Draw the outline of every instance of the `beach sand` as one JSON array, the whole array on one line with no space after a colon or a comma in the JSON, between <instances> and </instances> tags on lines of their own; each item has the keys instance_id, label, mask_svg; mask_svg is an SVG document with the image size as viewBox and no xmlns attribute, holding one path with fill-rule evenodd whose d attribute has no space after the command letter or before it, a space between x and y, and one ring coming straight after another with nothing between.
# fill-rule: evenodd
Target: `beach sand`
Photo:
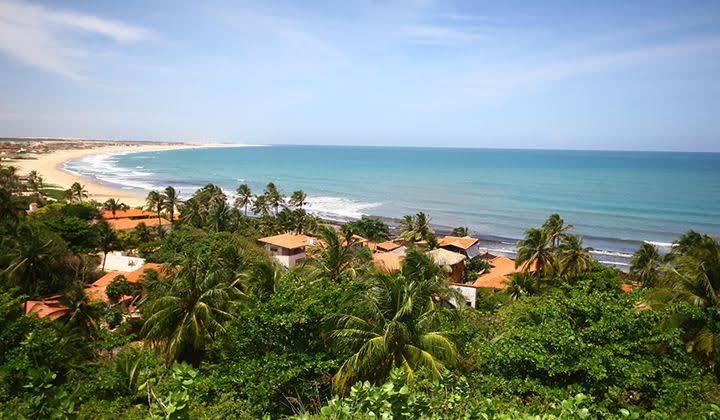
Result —
<instances>
[{"instance_id":1,"label":"beach sand","mask_svg":"<svg viewBox=\"0 0 720 420\"><path fill-rule=\"evenodd\" d=\"M132 207L144 206L146 194L142 192L125 190L100 183L92 179L66 172L62 167L65 162L90 155L136 151L149 151L168 150L189 148L224 147L245 147L249 145L237 144L199 143L188 144L141 144L107 145L100 146L89 149L60 150L47 153L34 155L37 159L23 159L10 161L9 164L16 167L20 175L25 175L31 171L35 170L42 176L45 184L55 185L62 189L68 189L75 181L84 185L89 194L89 198L102 203L110 198L115 198Z\"/></svg>"}]
</instances>

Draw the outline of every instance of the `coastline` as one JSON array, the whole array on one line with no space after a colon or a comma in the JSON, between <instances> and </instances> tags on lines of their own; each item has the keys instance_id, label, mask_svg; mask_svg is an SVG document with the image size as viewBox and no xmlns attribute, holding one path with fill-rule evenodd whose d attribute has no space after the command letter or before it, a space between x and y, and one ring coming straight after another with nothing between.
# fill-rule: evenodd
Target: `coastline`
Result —
<instances>
[{"instance_id":1,"label":"coastline","mask_svg":"<svg viewBox=\"0 0 720 420\"><path fill-rule=\"evenodd\" d=\"M111 198L117 199L132 207L143 206L145 202L145 194L135 190L126 190L106 184L94 179L67 171L63 166L67 162L89 156L107 154L115 154L133 152L159 151L181 149L204 148L249 147L253 145L241 144L203 143L160 143L156 144L144 143L129 143L127 144L103 145L87 148L59 150L40 154L33 155L34 158L9 160L7 162L16 167L20 175L26 175L31 171L36 170L43 178L45 183L54 185L61 189L68 189L75 181L83 184L87 190L90 198L99 202L103 202ZM85 141L85 146L92 143Z\"/></svg>"}]
</instances>

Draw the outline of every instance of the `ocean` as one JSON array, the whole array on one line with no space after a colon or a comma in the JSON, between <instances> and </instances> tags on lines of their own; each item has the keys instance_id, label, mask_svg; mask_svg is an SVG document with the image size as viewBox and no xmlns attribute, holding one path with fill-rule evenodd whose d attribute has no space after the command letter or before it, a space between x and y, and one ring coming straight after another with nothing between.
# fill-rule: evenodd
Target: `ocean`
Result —
<instances>
[{"instance_id":1,"label":"ocean","mask_svg":"<svg viewBox=\"0 0 720 420\"><path fill-rule=\"evenodd\" d=\"M466 226L482 238L484 246L499 253L512 253L515 243L527 228L540 225L551 213L558 213L584 237L586 246L592 246L597 259L622 265L627 263L629 255L645 241L652 242L666 251L679 235L690 229L720 237L720 153L702 153L525 150L319 146L264 146L258 147L189 149L90 156L67 163L66 169L123 188L147 191L172 185L186 196L209 182L221 185L230 195L240 183L246 183L257 193L271 180L288 195L300 188L310 195L308 210L326 218L345 220L368 214L395 219L419 211L427 212L435 225L443 227Z\"/></svg>"}]
</instances>

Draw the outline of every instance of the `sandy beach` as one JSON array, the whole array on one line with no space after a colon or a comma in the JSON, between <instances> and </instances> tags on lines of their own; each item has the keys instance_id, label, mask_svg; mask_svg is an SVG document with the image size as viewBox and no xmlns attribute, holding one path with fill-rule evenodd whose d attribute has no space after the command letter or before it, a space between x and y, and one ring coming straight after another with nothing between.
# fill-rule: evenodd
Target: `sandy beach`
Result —
<instances>
[{"instance_id":1,"label":"sandy beach","mask_svg":"<svg viewBox=\"0 0 720 420\"><path fill-rule=\"evenodd\" d=\"M125 190L100 183L92 179L73 174L64 170L62 166L65 162L91 155L111 153L118 153L136 151L152 151L194 148L225 147L246 147L250 145L238 144L206 143L160 144L144 144L103 145L98 147L68 150L59 150L48 153L33 155L36 159L22 159L10 161L10 164L18 168L18 173L24 175L34 170L42 176L46 184L52 184L66 190L75 182L79 182L84 185L89 194L90 198L99 202L103 202L110 198L115 198L132 207L141 206L145 204L145 193Z\"/></svg>"}]
</instances>

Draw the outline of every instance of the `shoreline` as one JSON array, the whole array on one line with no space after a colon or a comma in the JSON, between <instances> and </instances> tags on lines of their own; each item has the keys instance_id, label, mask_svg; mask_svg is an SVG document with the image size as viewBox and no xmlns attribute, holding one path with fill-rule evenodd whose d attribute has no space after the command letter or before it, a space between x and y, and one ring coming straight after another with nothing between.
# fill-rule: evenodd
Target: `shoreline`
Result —
<instances>
[{"instance_id":1,"label":"shoreline","mask_svg":"<svg viewBox=\"0 0 720 420\"><path fill-rule=\"evenodd\" d=\"M14 159L5 161L16 168L21 176L27 175L31 171L37 171L46 184L56 186L61 189L68 189L75 181L83 184L87 190L90 199L103 202L111 198L117 199L132 207L143 206L145 202L145 194L136 190L125 190L119 187L107 184L95 179L68 171L63 166L68 162L90 156L109 154L118 154L200 148L252 147L255 145L243 144L203 143L163 143L153 144L147 143L103 144L95 146L91 141L83 141L78 143L90 148L85 148L58 150L46 153L31 155L35 158Z\"/></svg>"},{"instance_id":2,"label":"shoreline","mask_svg":"<svg viewBox=\"0 0 720 420\"><path fill-rule=\"evenodd\" d=\"M118 199L132 207L144 206L146 193L135 188L129 189L70 171L64 167L68 162L90 156L101 155L115 155L133 153L196 148L218 148L251 147L255 145L243 144L201 143L135 143L109 144L102 142L95 146L92 141L79 141L78 147L90 147L86 148L58 150L34 155L35 159L19 159L6 161L18 168L18 173L24 175L35 169L49 183L66 190L74 182L79 182L85 186L91 199L103 202L110 198ZM498 237L487 233L472 231L472 235L479 238L483 249L499 255L514 257L516 253L514 239ZM595 249L593 257L604 264L626 269L629 261L629 255L622 251ZM375 215L370 215L379 218L390 225L392 229L396 228L400 220L399 218ZM432 224L438 234L449 234L453 227ZM354 218L340 217L322 217L332 223L345 222Z\"/></svg>"}]
</instances>

